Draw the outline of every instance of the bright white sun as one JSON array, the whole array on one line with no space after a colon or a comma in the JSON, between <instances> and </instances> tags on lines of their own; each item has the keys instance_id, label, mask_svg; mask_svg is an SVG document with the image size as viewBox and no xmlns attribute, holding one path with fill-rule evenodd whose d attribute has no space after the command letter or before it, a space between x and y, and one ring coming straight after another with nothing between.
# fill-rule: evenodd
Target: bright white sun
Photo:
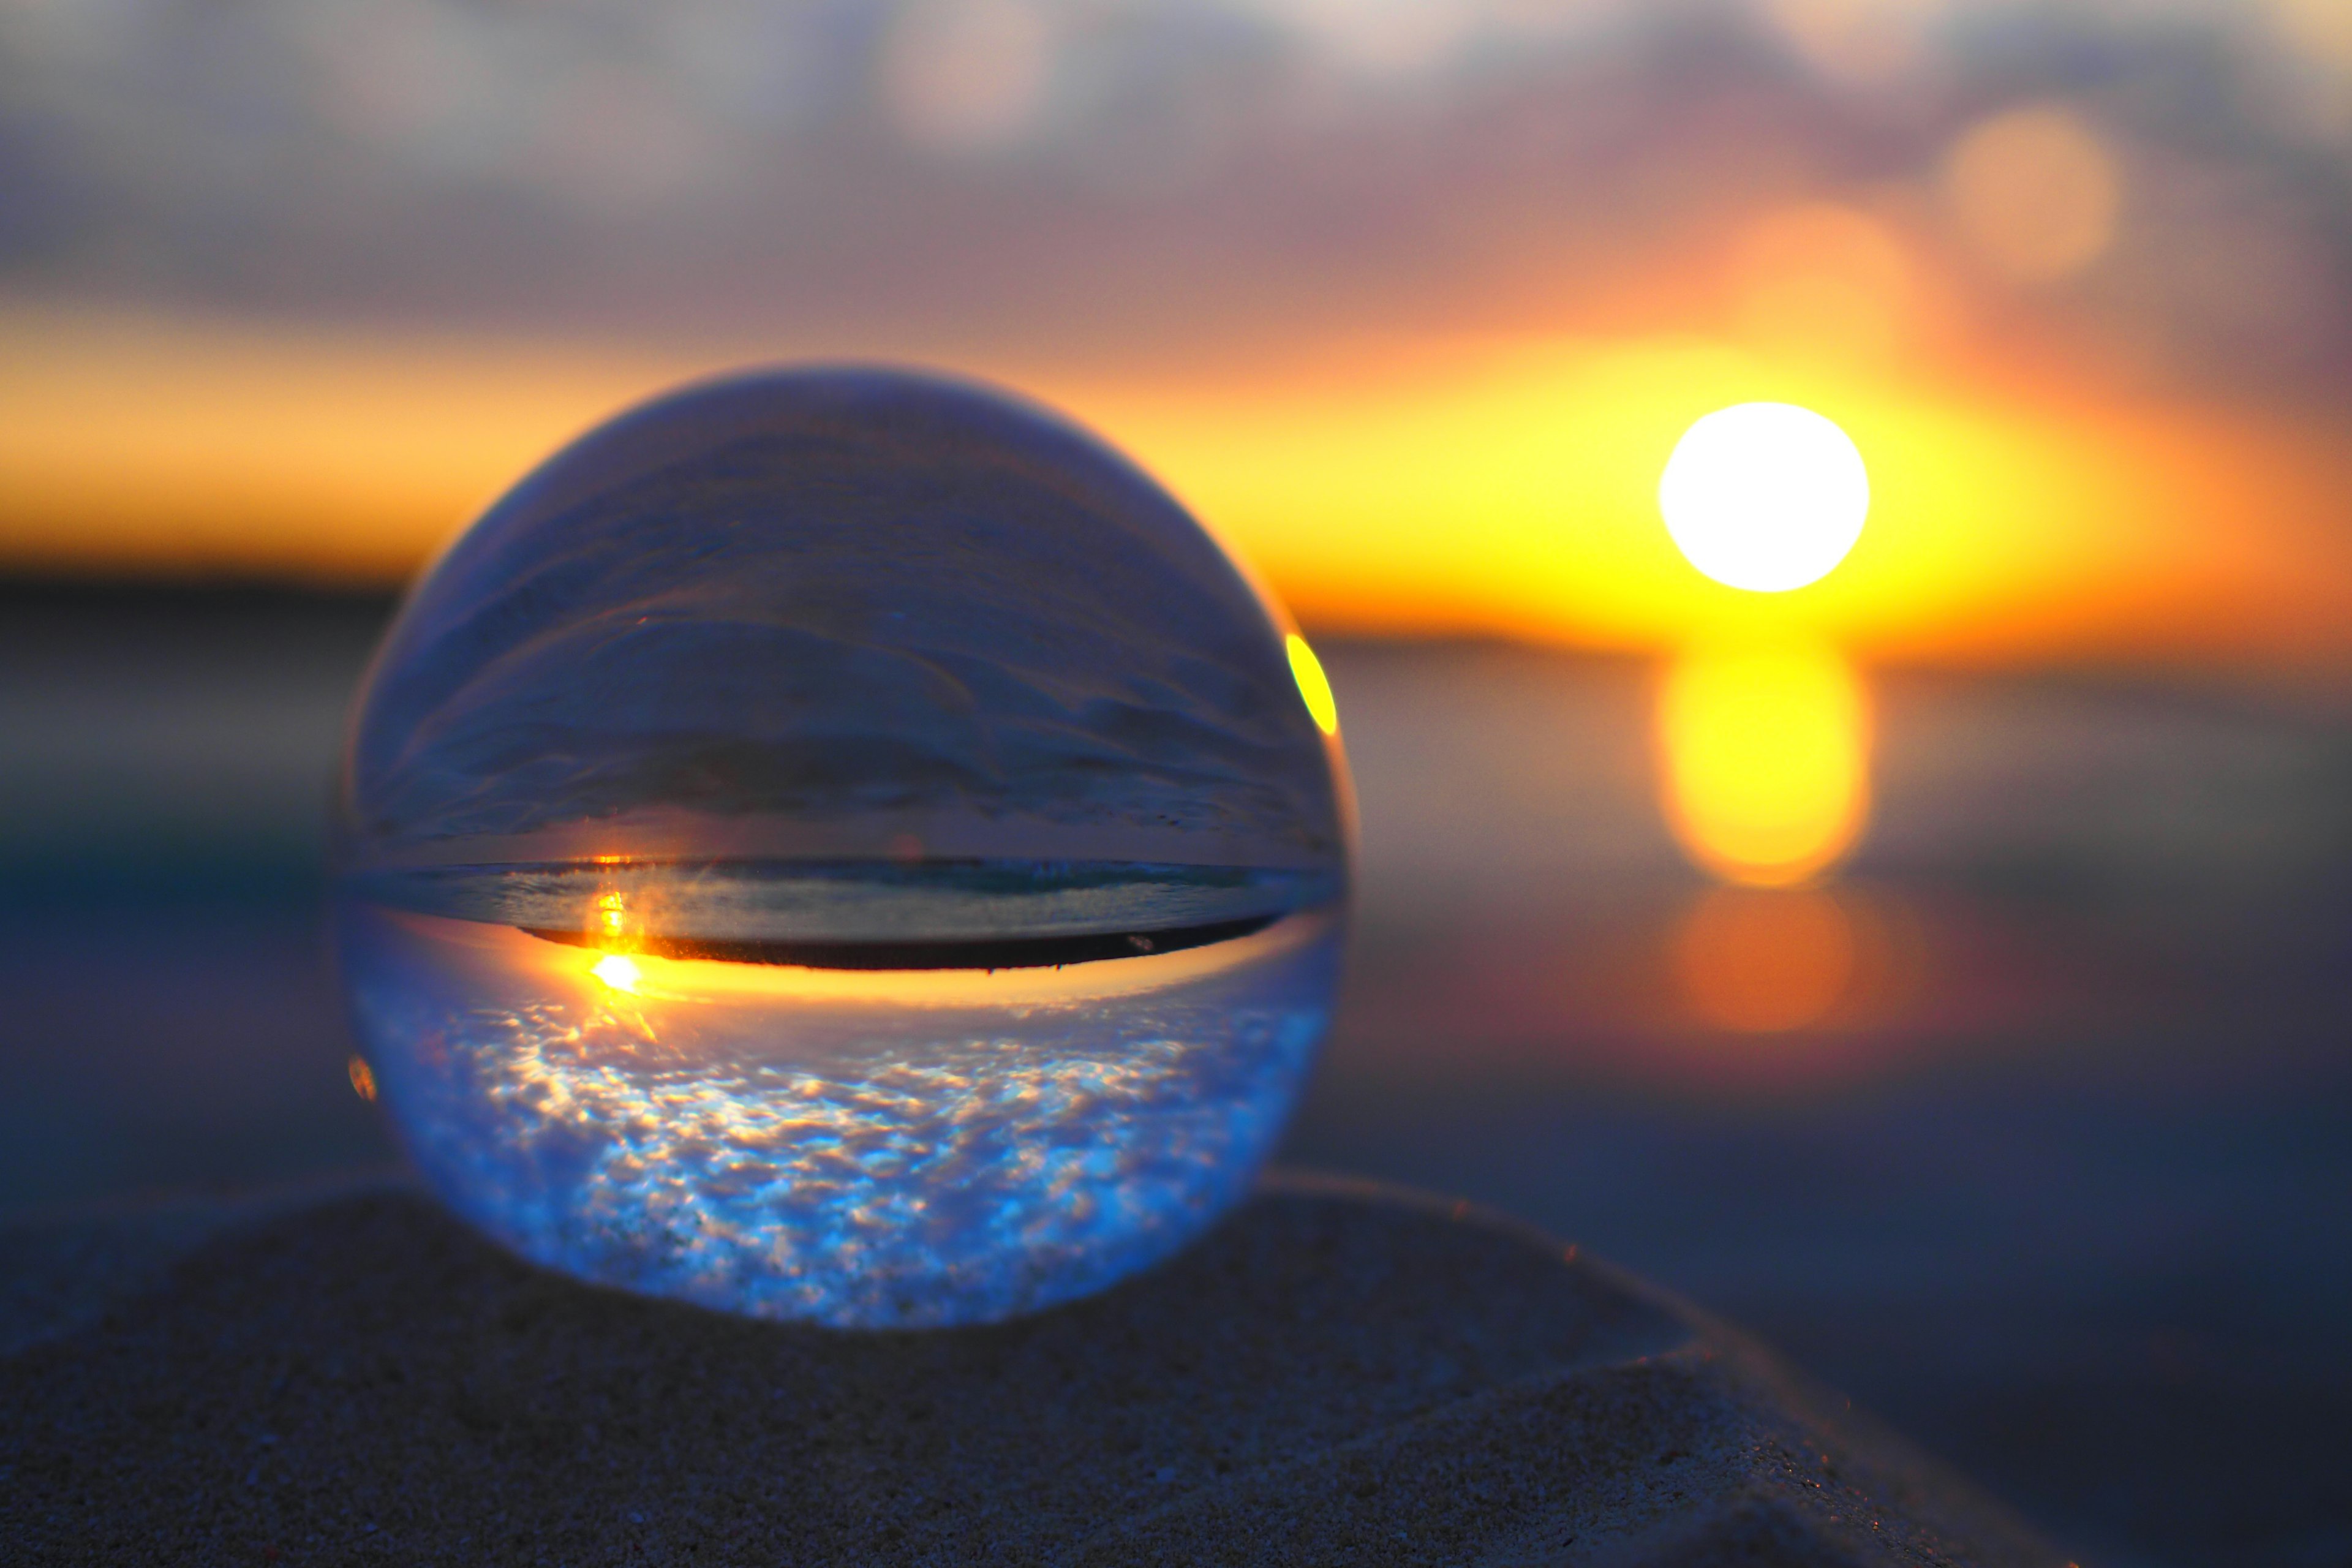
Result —
<instances>
[{"instance_id":1,"label":"bright white sun","mask_svg":"<svg viewBox=\"0 0 2352 1568\"><path fill-rule=\"evenodd\" d=\"M1765 593L1790 591L1819 580L1843 560L1860 535L1870 501L1867 474L1858 448L1836 424L1808 409L1784 403L1749 403L1717 410L1696 421L1677 443L1660 480L1659 501L1668 531L1687 559L1700 573L1728 586Z\"/></svg>"}]
</instances>

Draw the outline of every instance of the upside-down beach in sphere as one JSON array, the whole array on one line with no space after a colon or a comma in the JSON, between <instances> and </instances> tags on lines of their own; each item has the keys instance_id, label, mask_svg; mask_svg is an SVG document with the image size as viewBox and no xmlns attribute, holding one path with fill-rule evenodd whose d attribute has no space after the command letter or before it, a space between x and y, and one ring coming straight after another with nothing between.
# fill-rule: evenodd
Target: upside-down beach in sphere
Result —
<instances>
[{"instance_id":1,"label":"upside-down beach in sphere","mask_svg":"<svg viewBox=\"0 0 2352 1568\"><path fill-rule=\"evenodd\" d=\"M757 374L689 389L621 417L560 454L488 512L429 574L392 627L364 690L342 781L337 945L372 1079L423 1173L469 1220L535 1260L600 1281L761 1315L870 1328L984 1321L1093 1291L1181 1247L1244 1193L1294 1102L1324 1028L1335 986L1348 871L1343 766L1312 658L1213 541L1146 477L1088 437L1026 405L964 385L882 371Z\"/></svg>"}]
</instances>

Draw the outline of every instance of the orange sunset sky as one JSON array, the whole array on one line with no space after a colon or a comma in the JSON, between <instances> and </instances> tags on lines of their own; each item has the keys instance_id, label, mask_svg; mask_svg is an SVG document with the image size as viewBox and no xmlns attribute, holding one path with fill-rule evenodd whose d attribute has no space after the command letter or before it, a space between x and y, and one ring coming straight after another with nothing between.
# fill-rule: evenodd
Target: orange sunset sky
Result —
<instances>
[{"instance_id":1,"label":"orange sunset sky","mask_svg":"<svg viewBox=\"0 0 2352 1568\"><path fill-rule=\"evenodd\" d=\"M140 37L19 32L0 66L49 71L27 114L97 151L70 167L0 140L0 177L49 199L0 252L0 572L394 584L533 462L601 417L682 379L764 360L878 357L983 376L1048 402L1125 447L1245 553L1312 629L1374 634L1496 634L1631 650L1756 629L1821 634L1864 656L1974 662L2150 660L2331 677L2352 668L2352 37L2309 5L2171 7L2164 26L2092 5L2033 12L2101 68L2062 74L1990 24L2023 13L1990 3L1697 5L1669 25L1635 6L1464 6L1386 33L1326 26L1313 7L1234 5L1232 58L1192 51L1178 12L1140 42L1084 7L940 0L878 9L867 33L830 40L844 87L743 85L651 22L599 58L545 16L497 35L424 0L401 0L354 99L349 61L275 7L251 92L289 94L261 132L202 93L139 97ZM1762 597L1707 583L1676 554L1655 510L1659 469L1694 417L1756 399L1802 403L1843 426L1870 466L1871 521L1847 563L1813 587ZM2224 109L2185 111L2142 83L2215 58ZM742 0L696 11L710 26L776 23L789 9ZM1161 119L1119 141L1147 97Z\"/></svg>"}]
</instances>

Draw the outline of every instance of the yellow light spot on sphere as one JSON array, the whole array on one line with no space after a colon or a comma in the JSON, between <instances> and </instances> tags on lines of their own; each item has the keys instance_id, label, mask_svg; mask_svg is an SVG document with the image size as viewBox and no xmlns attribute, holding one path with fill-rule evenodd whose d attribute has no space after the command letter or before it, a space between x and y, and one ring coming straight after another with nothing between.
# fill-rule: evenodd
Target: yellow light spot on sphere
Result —
<instances>
[{"instance_id":1,"label":"yellow light spot on sphere","mask_svg":"<svg viewBox=\"0 0 2352 1568\"><path fill-rule=\"evenodd\" d=\"M373 1102L377 1097L377 1086L371 1066L361 1057L355 1054L350 1057L347 1063L347 1073L353 1090L363 1100Z\"/></svg>"},{"instance_id":2,"label":"yellow light spot on sphere","mask_svg":"<svg viewBox=\"0 0 2352 1568\"><path fill-rule=\"evenodd\" d=\"M621 954L607 954L593 966L592 973L607 985L616 990L634 993L641 979L640 966L630 957Z\"/></svg>"},{"instance_id":3,"label":"yellow light spot on sphere","mask_svg":"<svg viewBox=\"0 0 2352 1568\"><path fill-rule=\"evenodd\" d=\"M1868 477L1859 451L1842 429L1819 413L1784 403L1750 403L1718 410L1696 421L1676 445L1659 483L1658 500L1668 531L1690 563L1712 580L1744 590L1769 593L1794 590L1819 580L1844 559L1861 533L1869 505Z\"/></svg>"},{"instance_id":4,"label":"yellow light spot on sphere","mask_svg":"<svg viewBox=\"0 0 2352 1568\"><path fill-rule=\"evenodd\" d=\"M1335 699L1320 662L1302 637L1292 633L1286 637L1286 651L1293 676L1309 713L1323 734L1337 734L1339 720Z\"/></svg>"}]
</instances>

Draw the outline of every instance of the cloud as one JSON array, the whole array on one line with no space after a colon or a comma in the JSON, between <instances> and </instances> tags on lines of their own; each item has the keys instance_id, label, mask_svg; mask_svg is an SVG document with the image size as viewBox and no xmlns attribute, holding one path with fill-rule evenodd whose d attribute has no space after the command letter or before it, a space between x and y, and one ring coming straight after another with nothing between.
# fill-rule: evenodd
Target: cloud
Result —
<instances>
[{"instance_id":1,"label":"cloud","mask_svg":"<svg viewBox=\"0 0 2352 1568\"><path fill-rule=\"evenodd\" d=\"M1365 331L1610 331L1643 310L1633 280L1737 267L1740 237L1776 211L1824 202L1866 214L1969 299L1979 330L2037 341L2053 331L2180 374L2319 386L2349 354L2337 300L2352 284L2352 59L2326 5L2187 0L2154 15L2090 0L2031 7L2003 0L1688 0L1685 4L1278 0L912 0L894 7L747 0L477 5L447 0L15 1L0 50L0 285L14 290L342 315L1003 357L1005 349L1108 357ZM2283 312L2231 306L2231 279L2319 302ZM1687 289L1643 325L1710 326ZM2074 199L2071 239L2024 209Z\"/></svg>"}]
</instances>

